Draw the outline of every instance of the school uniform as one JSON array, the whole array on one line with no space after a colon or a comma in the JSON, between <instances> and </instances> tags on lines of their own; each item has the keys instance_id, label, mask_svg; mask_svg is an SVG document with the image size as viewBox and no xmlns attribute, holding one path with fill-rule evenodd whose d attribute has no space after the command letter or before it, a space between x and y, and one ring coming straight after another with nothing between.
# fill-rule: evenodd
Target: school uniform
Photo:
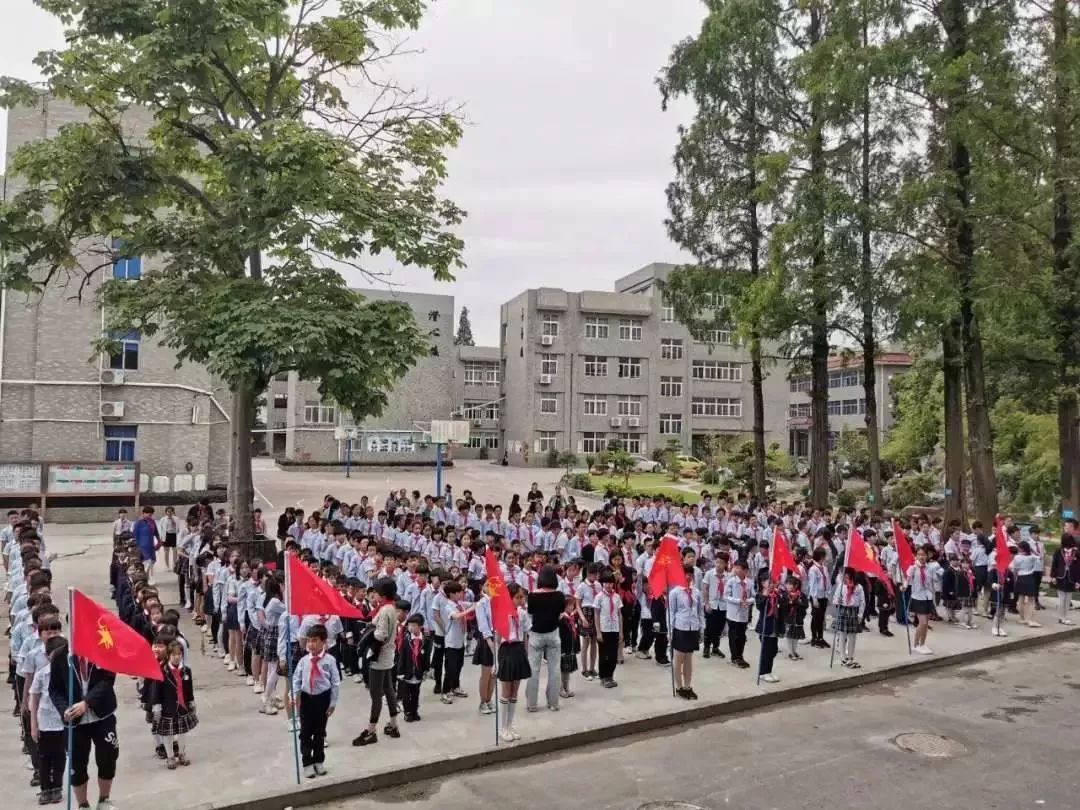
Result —
<instances>
[{"instance_id":1,"label":"school uniform","mask_svg":"<svg viewBox=\"0 0 1080 810\"><path fill-rule=\"evenodd\" d=\"M619 595L613 591L609 594L606 590L602 590L594 599L594 609L593 614L597 624L599 643L598 677L603 681L612 679L617 665L622 612L622 601Z\"/></svg>"},{"instance_id":2,"label":"school uniform","mask_svg":"<svg viewBox=\"0 0 1080 810\"><path fill-rule=\"evenodd\" d=\"M784 638L799 641L806 637L804 624L809 602L808 597L800 591L796 592L786 591L784 595L784 608L783 612Z\"/></svg>"},{"instance_id":3,"label":"school uniform","mask_svg":"<svg viewBox=\"0 0 1080 810\"><path fill-rule=\"evenodd\" d=\"M161 666L162 681L149 681L147 685L147 703L154 711L153 732L163 737L176 737L189 733L197 727L198 723L194 700L192 675L191 670L182 664L178 667L173 667L167 662Z\"/></svg>"},{"instance_id":4,"label":"school uniform","mask_svg":"<svg viewBox=\"0 0 1080 810\"><path fill-rule=\"evenodd\" d=\"M834 629L840 634L856 634L862 632L863 626L861 617L865 604L865 596L862 586L857 584L850 588L841 581L836 584L833 597L837 610Z\"/></svg>"},{"instance_id":5,"label":"school uniform","mask_svg":"<svg viewBox=\"0 0 1080 810\"><path fill-rule=\"evenodd\" d=\"M1052 558L1050 576L1052 585L1056 588L1058 597L1057 616L1059 623L1068 624L1072 623L1068 618L1068 613L1071 603L1072 594L1080 585L1080 551L1075 546L1069 547L1063 546L1056 550Z\"/></svg>"},{"instance_id":6,"label":"school uniform","mask_svg":"<svg viewBox=\"0 0 1080 810\"><path fill-rule=\"evenodd\" d=\"M422 636L407 635L403 638L398 654L399 693L401 698L403 711L406 719L412 721L419 720L420 687L429 664L429 650Z\"/></svg>"},{"instance_id":7,"label":"school uniform","mask_svg":"<svg viewBox=\"0 0 1080 810\"><path fill-rule=\"evenodd\" d=\"M71 680L73 691L69 700L69 659L63 656L54 656L50 662L48 689L50 699L60 716L72 705L84 701L89 709L75 722L72 739L70 784L76 788L89 782L88 767L91 748L94 749L97 779L108 780L114 779L119 750L117 739L115 673L101 669L79 657L71 659L76 672Z\"/></svg>"},{"instance_id":8,"label":"school uniform","mask_svg":"<svg viewBox=\"0 0 1080 810\"><path fill-rule=\"evenodd\" d=\"M444 641L445 646L444 659L445 670L442 685L442 692L447 693L460 689L460 675L464 662L467 631L467 623L465 619L457 619L451 618L453 614L468 609L464 602L455 602L447 600L442 604L441 615L441 620L446 633Z\"/></svg>"},{"instance_id":9,"label":"school uniform","mask_svg":"<svg viewBox=\"0 0 1080 810\"><path fill-rule=\"evenodd\" d=\"M49 695L50 667L46 665L38 669L33 676L29 691L30 695L37 695L39 699L36 719L39 733L37 744L37 768L42 793L57 792L63 788L64 769L66 762L66 740L65 727L61 716L54 705Z\"/></svg>"},{"instance_id":10,"label":"school uniform","mask_svg":"<svg viewBox=\"0 0 1080 810\"><path fill-rule=\"evenodd\" d=\"M761 645L760 664L760 674L764 675L772 672L773 665L778 649L779 638L785 634L784 615L787 608L787 592L777 591L770 595L760 593L754 598L759 614L755 631L759 636Z\"/></svg>"},{"instance_id":11,"label":"school uniform","mask_svg":"<svg viewBox=\"0 0 1080 810\"><path fill-rule=\"evenodd\" d=\"M508 637L499 644L498 653L497 680L512 683L528 680L532 673L524 641L530 628L530 617L525 607L519 607L509 618Z\"/></svg>"},{"instance_id":12,"label":"school uniform","mask_svg":"<svg viewBox=\"0 0 1080 810\"><path fill-rule=\"evenodd\" d=\"M815 562L810 567L807 578L807 594L811 607L811 641L820 647L824 642L824 635L830 585L830 576L824 562Z\"/></svg>"},{"instance_id":13,"label":"school uniform","mask_svg":"<svg viewBox=\"0 0 1080 810\"><path fill-rule=\"evenodd\" d=\"M916 615L928 615L934 612L934 573L928 565L921 565L917 563L909 567L906 577L910 587L910 596L908 602L909 613Z\"/></svg>"},{"instance_id":14,"label":"school uniform","mask_svg":"<svg viewBox=\"0 0 1080 810\"><path fill-rule=\"evenodd\" d=\"M669 593L672 627L671 646L674 651L686 654L696 652L700 647L700 637L704 622L703 602L692 587L675 587Z\"/></svg>"},{"instance_id":15,"label":"school uniform","mask_svg":"<svg viewBox=\"0 0 1080 810\"><path fill-rule=\"evenodd\" d=\"M741 579L733 575L726 582L724 592L724 598L727 605L727 617L730 660L735 664L745 663L743 655L746 641L746 630L749 619L749 604L754 598L755 590L753 581L748 577Z\"/></svg>"},{"instance_id":16,"label":"school uniform","mask_svg":"<svg viewBox=\"0 0 1080 810\"><path fill-rule=\"evenodd\" d=\"M599 582L585 580L577 586L575 596L581 608L581 612L585 619L585 623L580 629L580 635L584 638L596 638L596 624L594 618L594 602L596 598L604 590Z\"/></svg>"},{"instance_id":17,"label":"school uniform","mask_svg":"<svg viewBox=\"0 0 1080 810\"><path fill-rule=\"evenodd\" d=\"M705 613L704 652L706 656L713 654L723 657L723 653L719 649L720 640L726 623L727 609L727 604L724 598L724 588L729 575L726 571L722 573L713 568L705 573L702 580L702 597Z\"/></svg>"},{"instance_id":18,"label":"school uniform","mask_svg":"<svg viewBox=\"0 0 1080 810\"><path fill-rule=\"evenodd\" d=\"M1037 592L1035 577L1036 569L1041 566L1041 561L1033 554L1017 554L1013 559L1010 566L1015 576L1015 586L1014 591L1017 596L1024 597L1034 597Z\"/></svg>"},{"instance_id":19,"label":"school uniform","mask_svg":"<svg viewBox=\"0 0 1080 810\"><path fill-rule=\"evenodd\" d=\"M473 654L472 662L474 666L491 667L495 665L494 653L492 648L494 644L494 630L492 622L491 603L490 598L485 594L477 603L475 612L476 624L476 644Z\"/></svg>"},{"instance_id":20,"label":"school uniform","mask_svg":"<svg viewBox=\"0 0 1080 810\"><path fill-rule=\"evenodd\" d=\"M324 763L325 759L324 747L329 710L336 707L340 689L340 675L337 662L333 656L325 652L318 656L308 654L301 658L292 676L292 692L299 701L298 711L300 724L299 743L303 767Z\"/></svg>"}]
</instances>

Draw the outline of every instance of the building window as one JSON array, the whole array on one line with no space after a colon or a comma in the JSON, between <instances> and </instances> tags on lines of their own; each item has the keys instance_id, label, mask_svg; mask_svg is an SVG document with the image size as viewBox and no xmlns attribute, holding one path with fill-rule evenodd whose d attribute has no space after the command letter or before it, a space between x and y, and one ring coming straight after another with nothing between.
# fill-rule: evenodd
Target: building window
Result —
<instances>
[{"instance_id":1,"label":"building window","mask_svg":"<svg viewBox=\"0 0 1080 810\"><path fill-rule=\"evenodd\" d=\"M682 431L682 414L665 414L660 414L659 431L660 435L679 435Z\"/></svg>"},{"instance_id":2,"label":"building window","mask_svg":"<svg viewBox=\"0 0 1080 810\"><path fill-rule=\"evenodd\" d=\"M549 336L553 338L558 337L559 333L559 318L557 314L546 312L542 314L542 325L541 334L544 336Z\"/></svg>"},{"instance_id":3,"label":"building window","mask_svg":"<svg viewBox=\"0 0 1080 810\"><path fill-rule=\"evenodd\" d=\"M470 437L467 446L473 448L497 449L499 441L497 434L480 432L478 433L470 433Z\"/></svg>"},{"instance_id":4,"label":"building window","mask_svg":"<svg viewBox=\"0 0 1080 810\"><path fill-rule=\"evenodd\" d=\"M369 453L415 453L417 448L415 434L409 433L396 434L392 433L379 433L377 434L369 434L366 440L366 448Z\"/></svg>"},{"instance_id":5,"label":"building window","mask_svg":"<svg viewBox=\"0 0 1080 810\"><path fill-rule=\"evenodd\" d=\"M585 395L583 399L583 413L587 416L607 416L607 398L603 395Z\"/></svg>"},{"instance_id":6,"label":"building window","mask_svg":"<svg viewBox=\"0 0 1080 810\"><path fill-rule=\"evenodd\" d=\"M602 432L584 432L582 435L582 453L594 454L606 451L606 434Z\"/></svg>"},{"instance_id":7,"label":"building window","mask_svg":"<svg viewBox=\"0 0 1080 810\"><path fill-rule=\"evenodd\" d=\"M732 418L740 418L742 414L742 403L740 399L716 397L692 397L691 412L693 416L710 416Z\"/></svg>"},{"instance_id":8,"label":"building window","mask_svg":"<svg viewBox=\"0 0 1080 810\"><path fill-rule=\"evenodd\" d=\"M732 341L731 336L731 331L728 329L716 329L709 330L704 334L701 342L709 344L722 345L730 345Z\"/></svg>"},{"instance_id":9,"label":"building window","mask_svg":"<svg viewBox=\"0 0 1080 810\"><path fill-rule=\"evenodd\" d=\"M737 382L742 380L742 364L737 363L701 360L694 360L692 364L692 378L700 380Z\"/></svg>"},{"instance_id":10,"label":"building window","mask_svg":"<svg viewBox=\"0 0 1080 810\"><path fill-rule=\"evenodd\" d=\"M643 443L640 434L626 433L621 433L617 435L619 444L626 452L633 454L643 454Z\"/></svg>"},{"instance_id":11,"label":"building window","mask_svg":"<svg viewBox=\"0 0 1080 810\"><path fill-rule=\"evenodd\" d=\"M617 414L620 416L633 416L640 417L642 414L642 398L639 396L620 396L617 401Z\"/></svg>"},{"instance_id":12,"label":"building window","mask_svg":"<svg viewBox=\"0 0 1080 810\"><path fill-rule=\"evenodd\" d=\"M110 340L118 344L117 351L110 355L110 369L137 370L139 366L140 334L138 330L132 330L127 332L116 332L110 333Z\"/></svg>"},{"instance_id":13,"label":"building window","mask_svg":"<svg viewBox=\"0 0 1080 810\"><path fill-rule=\"evenodd\" d=\"M499 384L501 375L500 372L500 368L498 364L488 364L484 371L484 384L490 386L496 386Z\"/></svg>"},{"instance_id":14,"label":"building window","mask_svg":"<svg viewBox=\"0 0 1080 810\"><path fill-rule=\"evenodd\" d=\"M552 354L541 354L541 374L555 376L558 372L558 355Z\"/></svg>"},{"instance_id":15,"label":"building window","mask_svg":"<svg viewBox=\"0 0 1080 810\"><path fill-rule=\"evenodd\" d=\"M609 336L609 326L607 318L593 317L588 317L585 323L585 339L607 339Z\"/></svg>"},{"instance_id":16,"label":"building window","mask_svg":"<svg viewBox=\"0 0 1080 810\"><path fill-rule=\"evenodd\" d=\"M125 257L123 254L123 241L118 239L112 239L112 249L119 257L113 264L113 278L119 280L137 280L141 278L141 257L137 256Z\"/></svg>"},{"instance_id":17,"label":"building window","mask_svg":"<svg viewBox=\"0 0 1080 810\"><path fill-rule=\"evenodd\" d=\"M678 360L683 358L683 342L681 339L667 338L662 338L660 342L661 354L661 359Z\"/></svg>"},{"instance_id":18,"label":"building window","mask_svg":"<svg viewBox=\"0 0 1080 810\"><path fill-rule=\"evenodd\" d=\"M642 341L642 321L637 319L621 319L619 323L619 340L624 341Z\"/></svg>"},{"instance_id":19,"label":"building window","mask_svg":"<svg viewBox=\"0 0 1080 810\"><path fill-rule=\"evenodd\" d=\"M468 420L477 421L482 420L482 403L476 402L466 402L463 407L462 412L464 418Z\"/></svg>"},{"instance_id":20,"label":"building window","mask_svg":"<svg viewBox=\"0 0 1080 810\"><path fill-rule=\"evenodd\" d=\"M546 415L554 415L558 413L558 399L557 394L545 393L540 395L540 413Z\"/></svg>"},{"instance_id":21,"label":"building window","mask_svg":"<svg viewBox=\"0 0 1080 810\"><path fill-rule=\"evenodd\" d=\"M583 358L584 362L584 375L587 377L606 377L608 369L608 361L606 357L585 355Z\"/></svg>"},{"instance_id":22,"label":"building window","mask_svg":"<svg viewBox=\"0 0 1080 810\"><path fill-rule=\"evenodd\" d=\"M288 406L288 396L284 394L276 394L273 396L272 407L275 409L286 409Z\"/></svg>"},{"instance_id":23,"label":"building window","mask_svg":"<svg viewBox=\"0 0 1080 810\"><path fill-rule=\"evenodd\" d=\"M554 431L540 431L538 434L538 446L539 452L547 452L553 450L558 450L558 432Z\"/></svg>"},{"instance_id":24,"label":"building window","mask_svg":"<svg viewBox=\"0 0 1080 810\"><path fill-rule=\"evenodd\" d=\"M500 405L498 401L485 404L483 408L483 419L491 421L498 421L500 417Z\"/></svg>"},{"instance_id":25,"label":"building window","mask_svg":"<svg viewBox=\"0 0 1080 810\"><path fill-rule=\"evenodd\" d=\"M829 400L827 404L827 414L831 416L837 416L841 415L841 400Z\"/></svg>"},{"instance_id":26,"label":"building window","mask_svg":"<svg viewBox=\"0 0 1080 810\"><path fill-rule=\"evenodd\" d=\"M828 384L829 388L855 387L863 384L865 378L862 372L854 369L849 370L835 371L829 373L828 380Z\"/></svg>"},{"instance_id":27,"label":"building window","mask_svg":"<svg viewBox=\"0 0 1080 810\"><path fill-rule=\"evenodd\" d=\"M635 358L619 357L619 369L618 374L619 378L624 378L634 379L642 377L642 364L640 358Z\"/></svg>"},{"instance_id":28,"label":"building window","mask_svg":"<svg viewBox=\"0 0 1080 810\"><path fill-rule=\"evenodd\" d=\"M841 401L841 413L844 415L855 415L861 413L859 406L859 399L846 399Z\"/></svg>"},{"instance_id":29,"label":"building window","mask_svg":"<svg viewBox=\"0 0 1080 810\"><path fill-rule=\"evenodd\" d=\"M331 425L336 423L336 406L332 403L325 403L318 401L306 401L304 409L304 423L310 425Z\"/></svg>"},{"instance_id":30,"label":"building window","mask_svg":"<svg viewBox=\"0 0 1080 810\"><path fill-rule=\"evenodd\" d=\"M794 418L809 418L811 415L811 404L807 402L808 403L796 403L789 405L789 417Z\"/></svg>"},{"instance_id":31,"label":"building window","mask_svg":"<svg viewBox=\"0 0 1080 810\"><path fill-rule=\"evenodd\" d=\"M660 376L660 396L674 398L682 396L683 381L683 377L667 376Z\"/></svg>"},{"instance_id":32,"label":"building window","mask_svg":"<svg viewBox=\"0 0 1080 810\"><path fill-rule=\"evenodd\" d=\"M476 362L466 362L464 366L464 385L482 385L484 380L485 364Z\"/></svg>"},{"instance_id":33,"label":"building window","mask_svg":"<svg viewBox=\"0 0 1080 810\"><path fill-rule=\"evenodd\" d=\"M661 309L661 322L668 323L674 322L675 318L673 306L664 305Z\"/></svg>"},{"instance_id":34,"label":"building window","mask_svg":"<svg viewBox=\"0 0 1080 810\"><path fill-rule=\"evenodd\" d=\"M812 387L812 382L810 377L801 377L790 380L790 392L810 392Z\"/></svg>"},{"instance_id":35,"label":"building window","mask_svg":"<svg viewBox=\"0 0 1080 810\"><path fill-rule=\"evenodd\" d=\"M137 434L137 425L105 425L104 429L105 447L105 460L109 462L131 462L135 460L135 449Z\"/></svg>"}]
</instances>

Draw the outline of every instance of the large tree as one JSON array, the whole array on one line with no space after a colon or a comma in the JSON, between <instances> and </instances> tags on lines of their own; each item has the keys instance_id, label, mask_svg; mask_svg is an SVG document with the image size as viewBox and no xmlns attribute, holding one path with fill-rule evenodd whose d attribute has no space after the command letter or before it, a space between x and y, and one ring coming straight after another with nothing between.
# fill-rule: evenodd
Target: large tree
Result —
<instances>
[{"instance_id":1,"label":"large tree","mask_svg":"<svg viewBox=\"0 0 1080 810\"><path fill-rule=\"evenodd\" d=\"M469 311L467 307L462 307L459 316L458 328L454 340L455 345L464 346L475 346L471 324L469 317Z\"/></svg>"},{"instance_id":2,"label":"large tree","mask_svg":"<svg viewBox=\"0 0 1080 810\"><path fill-rule=\"evenodd\" d=\"M461 242L452 232L463 212L438 195L445 172L444 154L460 137L459 123L452 111L402 89L388 75L394 32L417 27L426 4L412 0L35 0L65 23L67 48L37 57L49 94L85 108L88 117L18 151L10 162L22 188L0 218L16 250L7 258L6 283L23 288L73 281L82 287L116 258L113 245L152 260L154 269L133 285L109 280L103 287L107 329L138 328L173 348L181 361L203 363L231 387L232 452L230 500L240 538L250 537L253 494L250 455L256 397L275 374L291 370L320 382L321 392L358 418L379 411L392 384L426 347L405 305L369 300L347 289L339 268L373 274L372 257L385 252L402 264L423 267L446 280L460 264ZM5 103L35 103L39 91L26 83L5 80Z\"/></svg>"}]
</instances>

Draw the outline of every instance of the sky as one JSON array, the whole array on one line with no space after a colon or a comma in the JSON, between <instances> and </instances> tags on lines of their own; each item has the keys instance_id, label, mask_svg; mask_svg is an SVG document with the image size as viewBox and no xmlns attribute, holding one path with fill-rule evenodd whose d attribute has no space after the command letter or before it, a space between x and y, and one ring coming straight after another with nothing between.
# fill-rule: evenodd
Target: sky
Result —
<instances>
[{"instance_id":1,"label":"sky","mask_svg":"<svg viewBox=\"0 0 1080 810\"><path fill-rule=\"evenodd\" d=\"M499 306L528 287L607 290L618 277L654 261L679 261L687 257L666 237L664 189L672 177L671 160L679 126L693 113L687 104L664 113L654 81L676 41L697 32L705 10L700 0L667 0L663 3L613 0L435 0L418 31L410 35L406 46L422 52L405 57L393 72L404 82L437 98L462 106L466 121L463 140L448 160L446 194L469 213L459 232L465 242L464 267L453 282L436 282L421 270L396 270L391 279L400 289L454 295L456 308L468 307L476 343L497 346ZM32 59L39 49L63 47L61 27L30 0L0 0L0 75L37 78ZM0 111L0 151L7 123Z\"/></svg>"}]
</instances>

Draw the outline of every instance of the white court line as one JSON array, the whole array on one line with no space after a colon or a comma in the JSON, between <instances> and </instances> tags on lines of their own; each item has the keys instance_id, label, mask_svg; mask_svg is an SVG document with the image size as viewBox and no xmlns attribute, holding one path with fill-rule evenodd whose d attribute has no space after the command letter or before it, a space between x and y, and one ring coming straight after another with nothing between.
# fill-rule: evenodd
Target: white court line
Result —
<instances>
[{"instance_id":1,"label":"white court line","mask_svg":"<svg viewBox=\"0 0 1080 810\"><path fill-rule=\"evenodd\" d=\"M273 503L268 500L259 489L258 487L253 484L253 489L256 496L265 502L270 509L275 509Z\"/></svg>"}]
</instances>

